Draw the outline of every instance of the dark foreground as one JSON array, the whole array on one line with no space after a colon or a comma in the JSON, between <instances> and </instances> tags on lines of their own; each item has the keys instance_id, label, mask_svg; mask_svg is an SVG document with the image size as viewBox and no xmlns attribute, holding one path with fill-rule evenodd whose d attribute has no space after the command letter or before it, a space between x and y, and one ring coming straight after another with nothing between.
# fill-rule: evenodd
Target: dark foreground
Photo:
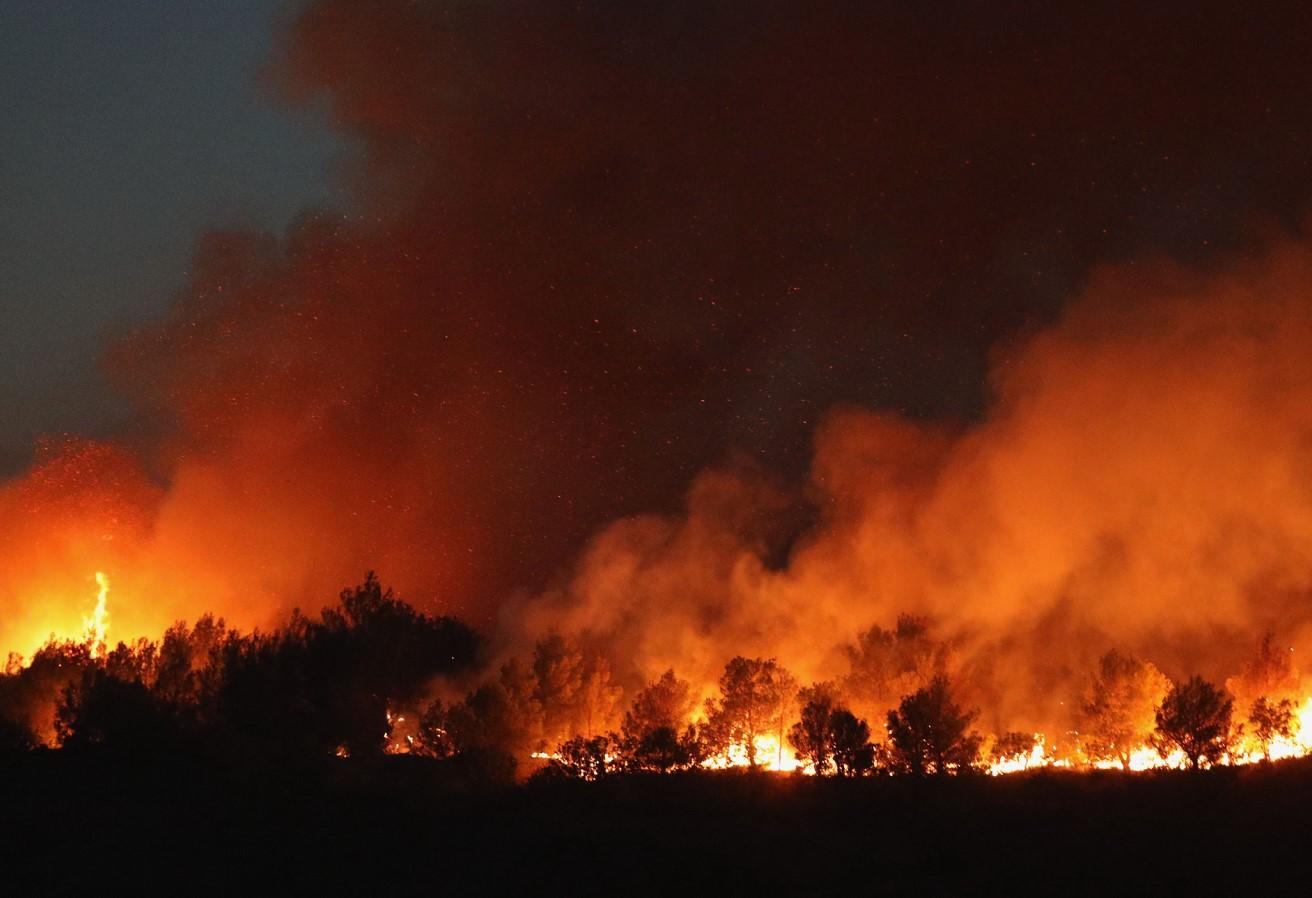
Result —
<instances>
[{"instance_id":1,"label":"dark foreground","mask_svg":"<svg viewBox=\"0 0 1312 898\"><path fill-rule=\"evenodd\" d=\"M519 787L477 787L430 762L404 757L369 763L346 761L286 773L241 771L174 760L141 765L101 756L40 753L4 761L0 779L3 827L3 880L19 894L130 889L135 893L318 893L783 895L790 894L1303 894L1309 882L1305 859L1312 840L1312 764L1299 761L1264 768L1145 775L1040 773L999 779L825 781L738 773L626 778L597 783L538 782Z\"/></svg>"}]
</instances>

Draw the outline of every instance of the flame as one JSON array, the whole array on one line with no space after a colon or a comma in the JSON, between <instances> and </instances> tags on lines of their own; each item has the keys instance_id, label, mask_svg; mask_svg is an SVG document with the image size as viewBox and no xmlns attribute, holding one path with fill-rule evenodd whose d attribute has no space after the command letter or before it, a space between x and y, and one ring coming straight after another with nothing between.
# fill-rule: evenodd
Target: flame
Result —
<instances>
[{"instance_id":1,"label":"flame","mask_svg":"<svg viewBox=\"0 0 1312 898\"><path fill-rule=\"evenodd\" d=\"M770 734L763 734L755 737L754 742L757 768L768 772L783 773L800 772L806 774L814 774L812 765L800 763L793 753L783 749L777 737ZM724 769L732 767L749 767L750 761L746 744L740 742L732 745L724 752L706 759L701 766L711 769Z\"/></svg>"},{"instance_id":2,"label":"flame","mask_svg":"<svg viewBox=\"0 0 1312 898\"><path fill-rule=\"evenodd\" d=\"M98 587L97 601L90 617L83 616L84 638L91 646L93 658L104 655L109 624L109 616L107 608L107 600L110 589L110 581L104 572L96 571L94 576Z\"/></svg>"},{"instance_id":3,"label":"flame","mask_svg":"<svg viewBox=\"0 0 1312 898\"><path fill-rule=\"evenodd\" d=\"M1312 756L1312 696L1307 696L1295 713L1295 731L1292 737L1277 737L1269 745L1269 759L1274 761ZM1027 756L1005 758L988 765L987 772L991 775L1005 775L1036 768L1077 766L1069 758L1053 756L1042 733L1036 734L1036 745ZM1142 745L1130 752L1129 771L1136 772L1157 769L1181 769L1188 765L1187 758L1178 749L1164 758L1153 747ZM1267 759L1267 755L1256 749L1237 750L1221 759L1221 766L1240 766L1259 763ZM1103 770L1121 769L1120 762L1112 760L1084 761L1079 766Z\"/></svg>"}]
</instances>

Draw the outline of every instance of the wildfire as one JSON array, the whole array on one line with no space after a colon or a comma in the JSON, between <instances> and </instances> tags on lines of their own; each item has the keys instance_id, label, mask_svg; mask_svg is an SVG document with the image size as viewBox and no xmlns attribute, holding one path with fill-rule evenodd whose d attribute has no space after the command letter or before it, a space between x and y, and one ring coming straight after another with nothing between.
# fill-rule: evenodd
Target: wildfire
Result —
<instances>
[{"instance_id":1,"label":"wildfire","mask_svg":"<svg viewBox=\"0 0 1312 898\"><path fill-rule=\"evenodd\" d=\"M768 772L787 773L799 772L806 774L815 773L811 766L800 763L792 752L783 747L776 736L768 734L755 736L754 743L757 768ZM711 769L724 769L732 767L750 767L750 757L745 743L735 743L724 752L706 759L701 766Z\"/></svg>"},{"instance_id":2,"label":"wildfire","mask_svg":"<svg viewBox=\"0 0 1312 898\"><path fill-rule=\"evenodd\" d=\"M109 616L107 608L107 600L110 589L110 582L105 572L97 571L94 576L98 587L97 599L92 615L83 617L84 631L84 640L90 644L93 657L100 657L105 652L107 634L109 626Z\"/></svg>"},{"instance_id":3,"label":"wildfire","mask_svg":"<svg viewBox=\"0 0 1312 898\"><path fill-rule=\"evenodd\" d=\"M1254 749L1237 749L1222 758L1221 765L1238 766L1258 763L1269 758L1273 761L1304 757L1312 754L1312 695L1302 702L1295 714L1295 729L1291 737L1278 737L1269 744L1267 753ZM1121 769L1121 764L1114 760L1100 760L1094 761L1057 757L1050 749L1043 734L1035 734L1035 746L1026 754L996 760L987 767L987 772L994 776L1010 774L1037 768L1082 766L1093 769L1108 770ZM1128 768L1132 773L1156 769L1178 769L1186 767L1188 762L1183 753L1177 750L1164 757L1153 747L1145 744L1130 751Z\"/></svg>"}]
</instances>

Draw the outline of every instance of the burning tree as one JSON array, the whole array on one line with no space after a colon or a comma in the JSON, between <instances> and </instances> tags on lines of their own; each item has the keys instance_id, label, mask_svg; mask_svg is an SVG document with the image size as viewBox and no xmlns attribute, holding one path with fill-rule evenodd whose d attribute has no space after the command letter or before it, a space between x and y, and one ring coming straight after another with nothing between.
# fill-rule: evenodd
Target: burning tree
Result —
<instances>
[{"instance_id":1,"label":"burning tree","mask_svg":"<svg viewBox=\"0 0 1312 898\"><path fill-rule=\"evenodd\" d=\"M1164 758L1176 747L1184 754L1195 770L1204 759L1213 764L1229 749L1232 701L1222 690L1198 676L1193 676L1186 683L1174 686L1170 689L1156 715L1157 738L1154 745Z\"/></svg>"},{"instance_id":2,"label":"burning tree","mask_svg":"<svg viewBox=\"0 0 1312 898\"><path fill-rule=\"evenodd\" d=\"M386 743L388 707L415 703L437 676L462 670L473 665L479 640L472 630L452 618L425 616L384 589L371 573L360 586L342 591L338 607L325 609L317 620L296 612L286 627L267 635L255 634L240 640L218 640L220 676L202 701L202 709L230 738L280 754L328 755L340 746L353 757L382 754Z\"/></svg>"},{"instance_id":3,"label":"burning tree","mask_svg":"<svg viewBox=\"0 0 1312 898\"><path fill-rule=\"evenodd\" d=\"M1034 752L1039 743L1037 736L1033 733L1016 731L1009 731L996 738L988 751L989 759L994 766L1010 762L1014 763L1025 764Z\"/></svg>"},{"instance_id":4,"label":"burning tree","mask_svg":"<svg viewBox=\"0 0 1312 898\"><path fill-rule=\"evenodd\" d=\"M929 773L944 774L971 768L976 761L982 739L977 733L968 731L978 713L964 711L953 700L946 677L937 676L925 687L903 698L897 710L888 713L887 723L890 739L890 760L895 769L917 775Z\"/></svg>"},{"instance_id":5,"label":"burning tree","mask_svg":"<svg viewBox=\"0 0 1312 898\"><path fill-rule=\"evenodd\" d=\"M587 737L577 736L562 743L555 754L550 760L546 769L549 775L560 775L594 782L609 774L612 761L611 741L607 736Z\"/></svg>"},{"instance_id":6,"label":"burning tree","mask_svg":"<svg viewBox=\"0 0 1312 898\"><path fill-rule=\"evenodd\" d=\"M430 708L428 727L441 730L455 753L492 750L506 752L516 757L543 749L546 744L543 738L541 706L536 696L536 680L531 669L520 659L512 658L501 666L497 678L476 688L461 701L452 705L439 717L440 709Z\"/></svg>"},{"instance_id":7,"label":"burning tree","mask_svg":"<svg viewBox=\"0 0 1312 898\"><path fill-rule=\"evenodd\" d=\"M1282 698L1296 698L1299 691L1300 675L1293 669L1290 651L1281 649L1275 644L1273 634L1268 632L1259 640L1252 654L1244 663L1239 674L1225 681L1227 690L1240 703L1240 707L1248 707L1259 698L1265 697L1275 700Z\"/></svg>"},{"instance_id":8,"label":"burning tree","mask_svg":"<svg viewBox=\"0 0 1312 898\"><path fill-rule=\"evenodd\" d=\"M1226 681L1226 689L1234 698L1237 707L1248 710L1247 748L1261 750L1264 757L1269 757L1271 744L1276 738L1290 738L1294 732L1293 707L1301 695L1299 673L1293 668L1290 649L1282 649L1275 643L1273 634L1267 632L1258 642L1238 674ZM1283 718L1282 709L1289 711L1289 719Z\"/></svg>"},{"instance_id":9,"label":"burning tree","mask_svg":"<svg viewBox=\"0 0 1312 898\"><path fill-rule=\"evenodd\" d=\"M858 718L849 709L839 707L831 713L829 726L836 772L841 777L859 776L869 772L874 766L875 748L870 739L870 731L867 722Z\"/></svg>"},{"instance_id":10,"label":"burning tree","mask_svg":"<svg viewBox=\"0 0 1312 898\"><path fill-rule=\"evenodd\" d=\"M795 679L773 659L750 659L740 656L729 661L719 682L721 699L707 701L707 730L710 742L716 748L724 752L735 746L742 747L750 767L758 766L759 739L772 735L777 739L776 752L782 753L784 730L797 688Z\"/></svg>"},{"instance_id":11,"label":"burning tree","mask_svg":"<svg viewBox=\"0 0 1312 898\"><path fill-rule=\"evenodd\" d=\"M831 684L821 683L802 689L797 698L802 705L800 720L789 730L789 739L795 748L798 761L811 765L816 774L825 775L833 771L842 776L861 775L873 766L874 749L869 737L869 726L848 709L838 704Z\"/></svg>"},{"instance_id":12,"label":"burning tree","mask_svg":"<svg viewBox=\"0 0 1312 898\"><path fill-rule=\"evenodd\" d=\"M1260 697L1253 703L1248 718L1251 725L1253 738L1259 745L1266 760L1270 760L1270 746L1277 738L1290 739L1294 734L1294 715L1293 704L1288 698L1275 702L1265 697Z\"/></svg>"},{"instance_id":13,"label":"burning tree","mask_svg":"<svg viewBox=\"0 0 1312 898\"><path fill-rule=\"evenodd\" d=\"M625 713L621 727L620 747L634 768L645 770L667 771L693 765L699 758L698 741L693 727L685 726L696 704L689 684L675 676L670 668L659 678L637 694L630 709Z\"/></svg>"},{"instance_id":14,"label":"burning tree","mask_svg":"<svg viewBox=\"0 0 1312 898\"><path fill-rule=\"evenodd\" d=\"M802 705L800 720L789 730L789 740L795 748L798 761L810 764L818 776L829 773L833 760L833 743L831 719L835 709L836 702L829 684L815 684L801 690L797 698Z\"/></svg>"},{"instance_id":15,"label":"burning tree","mask_svg":"<svg viewBox=\"0 0 1312 898\"><path fill-rule=\"evenodd\" d=\"M876 625L859 635L856 646L847 648L850 672L843 682L843 691L860 707L868 712L883 712L901 697L927 686L934 677L947 673L948 647L930 637L930 621L925 617L903 614L898 617L894 630L886 630Z\"/></svg>"},{"instance_id":16,"label":"burning tree","mask_svg":"<svg viewBox=\"0 0 1312 898\"><path fill-rule=\"evenodd\" d=\"M578 735L591 737L611 726L623 690L612 683L610 669L606 659L594 652L585 652L577 641L554 634L538 642L533 653L532 672L536 679L535 696L541 707L546 740L550 744Z\"/></svg>"},{"instance_id":17,"label":"burning tree","mask_svg":"<svg viewBox=\"0 0 1312 898\"><path fill-rule=\"evenodd\" d=\"M1097 671L1085 691L1082 713L1082 728L1085 734L1084 749L1092 760L1117 760L1125 770L1129 770L1131 753L1150 738L1156 723L1156 712L1170 687L1169 680L1151 663L1111 650L1101 657Z\"/></svg>"}]
</instances>

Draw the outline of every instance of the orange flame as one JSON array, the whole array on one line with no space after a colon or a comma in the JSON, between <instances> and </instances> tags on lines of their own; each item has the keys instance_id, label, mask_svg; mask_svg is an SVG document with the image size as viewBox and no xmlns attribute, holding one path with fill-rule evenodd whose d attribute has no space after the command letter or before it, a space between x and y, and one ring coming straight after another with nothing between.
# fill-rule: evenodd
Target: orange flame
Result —
<instances>
[{"instance_id":1,"label":"orange flame","mask_svg":"<svg viewBox=\"0 0 1312 898\"><path fill-rule=\"evenodd\" d=\"M107 608L107 600L110 589L110 582L105 572L97 571L94 576L98 587L97 601L91 616L83 618L84 628L84 639L90 644L93 657L99 657L104 654L106 647L106 639L109 626L109 616Z\"/></svg>"}]
</instances>

